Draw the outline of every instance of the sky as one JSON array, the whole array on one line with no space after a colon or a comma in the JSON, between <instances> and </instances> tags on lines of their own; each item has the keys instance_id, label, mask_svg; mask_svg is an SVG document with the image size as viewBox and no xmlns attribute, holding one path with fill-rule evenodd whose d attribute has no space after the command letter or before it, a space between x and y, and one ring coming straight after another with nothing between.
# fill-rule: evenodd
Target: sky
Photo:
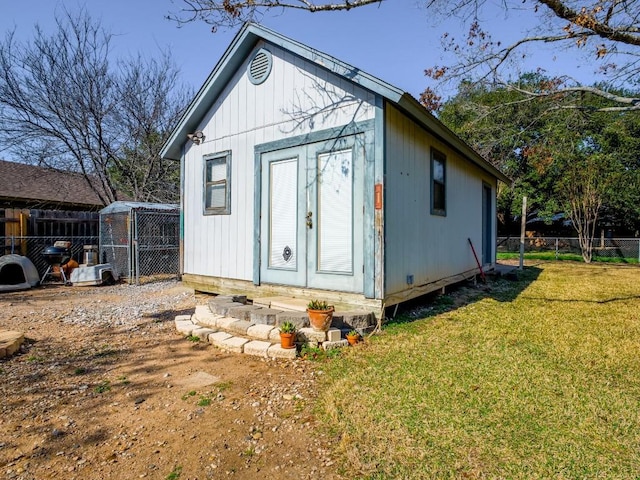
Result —
<instances>
[{"instance_id":1,"label":"sky","mask_svg":"<svg viewBox=\"0 0 640 480\"><path fill-rule=\"evenodd\" d=\"M461 35L459 23L453 18L436 24L427 11L419 6L417 0L389 0L379 4L343 12L323 14L291 11L270 14L262 19L262 24L291 38L333 56L408 92L417 97L427 85L423 70L440 62L440 38L445 31ZM30 0L26 3L10 0L0 0L0 32L3 36L14 29L17 40L28 41L33 34L34 25L38 24L46 31L52 31L54 14L66 10L74 12L83 7L109 31L117 35L112 46L115 59L139 54L156 56L169 48L182 75L183 82L195 90L201 86L233 38L237 30L222 30L212 33L209 25L197 21L179 27L176 23L165 19L167 13L178 11L182 4L182 0ZM571 58L558 59L554 53L540 51L537 58L531 62L531 70L542 64L550 73L567 73L588 78L588 72L579 70L579 63ZM525 26L504 17L503 13L497 13L493 20L496 30L507 40L516 38ZM451 92L437 92L446 96Z\"/></svg>"}]
</instances>

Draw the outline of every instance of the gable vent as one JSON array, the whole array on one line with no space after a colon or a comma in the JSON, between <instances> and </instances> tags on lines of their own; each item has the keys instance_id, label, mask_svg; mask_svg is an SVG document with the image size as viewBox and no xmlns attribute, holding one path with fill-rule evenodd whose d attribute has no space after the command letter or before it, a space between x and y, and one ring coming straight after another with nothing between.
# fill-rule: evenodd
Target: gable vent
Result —
<instances>
[{"instance_id":1,"label":"gable vent","mask_svg":"<svg viewBox=\"0 0 640 480\"><path fill-rule=\"evenodd\" d=\"M250 81L256 85L263 83L268 77L270 73L272 65L272 57L270 52L261 48L254 56L248 65L247 74Z\"/></svg>"}]
</instances>

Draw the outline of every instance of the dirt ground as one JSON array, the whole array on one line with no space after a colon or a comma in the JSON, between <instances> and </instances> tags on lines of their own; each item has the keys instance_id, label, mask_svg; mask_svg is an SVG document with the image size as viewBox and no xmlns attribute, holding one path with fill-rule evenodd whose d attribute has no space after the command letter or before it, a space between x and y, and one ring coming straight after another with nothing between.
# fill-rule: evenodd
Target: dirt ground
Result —
<instances>
[{"instance_id":1,"label":"dirt ground","mask_svg":"<svg viewBox=\"0 0 640 480\"><path fill-rule=\"evenodd\" d=\"M75 287L47 286L21 292L0 293L0 329L24 331L27 341L18 354L0 361L0 478L15 479L206 479L229 478L254 479L289 478L330 479L339 478L336 459L331 457L329 447L334 440L322 434L312 413L318 375L322 375L321 366L304 360L276 361L225 353L208 344L190 342L175 331L172 321L177 314L193 313L194 305L205 302L205 295L195 294L176 281L146 286Z\"/></svg>"}]
</instances>

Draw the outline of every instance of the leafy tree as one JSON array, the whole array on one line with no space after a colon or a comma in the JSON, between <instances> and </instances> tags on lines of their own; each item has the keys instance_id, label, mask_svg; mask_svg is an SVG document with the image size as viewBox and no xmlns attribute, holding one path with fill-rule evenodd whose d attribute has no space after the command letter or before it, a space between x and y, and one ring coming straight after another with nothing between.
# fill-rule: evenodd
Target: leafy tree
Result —
<instances>
[{"instance_id":1,"label":"leafy tree","mask_svg":"<svg viewBox=\"0 0 640 480\"><path fill-rule=\"evenodd\" d=\"M586 62L594 65L610 86L636 85L640 72L640 65L637 61L640 38L638 23L640 16L640 0L526 0L494 2L483 0L420 0L437 20L457 16L465 33L459 38L447 31L442 35L443 50L456 56L454 62L429 67L424 72L432 79L457 83L463 80L489 81L511 88L509 78L523 58L530 54L528 48L543 44L587 55ZM182 8L168 17L180 22L205 21L215 28L235 26L249 20L256 21L269 11L302 10L314 13L344 11L380 4L385 0L182 0ZM640 110L640 97L614 94L606 89L583 85L567 76L538 90L521 89L524 98L531 100L543 97L556 97L560 95L577 107L581 107L585 96L597 96L606 101L597 108L603 110ZM495 19L496 9L502 9L505 20L515 24L535 24L534 28L512 42L504 42L499 37L502 32L487 31L485 19ZM442 100L432 88L426 88L421 97L422 103L429 109L438 109Z\"/></svg>"},{"instance_id":2,"label":"leafy tree","mask_svg":"<svg viewBox=\"0 0 640 480\"><path fill-rule=\"evenodd\" d=\"M514 180L513 184L502 188L499 195L499 210L501 220L506 223L514 216L519 214L521 198L525 194L529 199L529 204L541 217L550 219L555 213L564 212L571 221L578 235L585 261L590 261L594 235L602 214L608 214L607 223L637 228L640 214L637 199L640 193L637 130L640 126L640 117L628 112L601 112L595 113L573 108L563 96L532 102L521 91L523 87L535 91L554 81L537 73L523 75L512 88L498 84L474 84L463 81L458 95L444 104L439 117L477 150ZM597 112L600 100L596 97L583 104Z\"/></svg>"},{"instance_id":3,"label":"leafy tree","mask_svg":"<svg viewBox=\"0 0 640 480\"><path fill-rule=\"evenodd\" d=\"M105 205L117 200L122 193L136 200L172 201L177 198L174 182L179 165L166 163L159 158L160 147L184 109L189 92L178 89L178 73L167 54L159 59L144 60L140 57L118 62L111 61L111 34L105 31L83 11L75 16L68 13L56 17L56 31L49 36L37 25L32 41L20 44L11 31L0 44L0 140L14 156L28 162L65 170L79 171Z\"/></svg>"}]
</instances>

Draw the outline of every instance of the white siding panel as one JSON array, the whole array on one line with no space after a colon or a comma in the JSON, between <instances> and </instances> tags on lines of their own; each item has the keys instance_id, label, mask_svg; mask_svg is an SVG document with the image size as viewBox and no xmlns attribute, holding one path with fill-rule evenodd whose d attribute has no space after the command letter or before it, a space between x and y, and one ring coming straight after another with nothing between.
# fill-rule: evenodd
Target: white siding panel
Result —
<instances>
[{"instance_id":1,"label":"white siding panel","mask_svg":"<svg viewBox=\"0 0 640 480\"><path fill-rule=\"evenodd\" d=\"M415 286L432 282L470 270L477 267L467 239L471 238L477 250L482 244L482 181L494 186L496 181L447 146L418 126L394 107L386 105L386 203L385 216L386 238L385 246L386 284L386 295L408 289L407 275L413 275ZM430 154L432 146L446 155L446 216L432 215L430 211Z\"/></svg>"},{"instance_id":2,"label":"white siding panel","mask_svg":"<svg viewBox=\"0 0 640 480\"><path fill-rule=\"evenodd\" d=\"M259 43L255 49L263 47L269 50L273 57L272 72L265 82L259 85L252 85L246 75L247 58L228 83L199 126L206 136L201 146L188 143L185 155L184 225L184 273L246 280L253 278L253 246L256 236L254 229L254 146L292 136L344 125L353 121L360 121L375 118L375 96L350 82L329 73L317 65L300 58L275 46ZM203 155L231 150L231 215L203 215L202 201L203 187Z\"/></svg>"}]
</instances>

